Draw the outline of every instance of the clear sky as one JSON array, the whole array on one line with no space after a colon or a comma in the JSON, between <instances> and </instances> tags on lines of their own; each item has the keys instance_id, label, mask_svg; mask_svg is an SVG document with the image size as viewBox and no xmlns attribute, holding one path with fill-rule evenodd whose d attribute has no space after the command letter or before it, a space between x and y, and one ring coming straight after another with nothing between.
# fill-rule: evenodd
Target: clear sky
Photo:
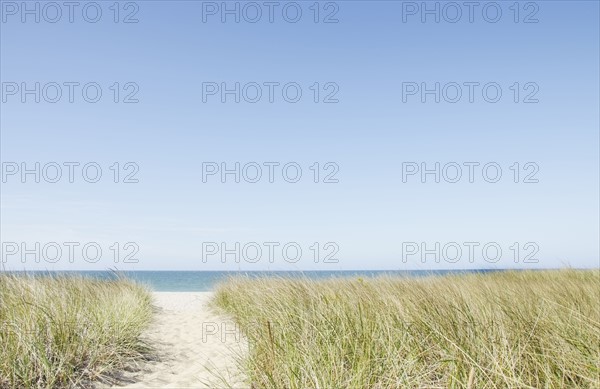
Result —
<instances>
[{"instance_id":1,"label":"clear sky","mask_svg":"<svg viewBox=\"0 0 600 389\"><path fill-rule=\"evenodd\" d=\"M49 269L214 270L241 269L302 270L599 267L599 5L598 1L465 2L336 1L248 2L155 1L76 3L1 1L0 53L1 103L1 236L5 269ZM239 162L239 184L233 172L222 177L221 169L235 170ZM103 257L94 260L98 246ZM73 246L73 262L67 256Z\"/></svg>"}]
</instances>

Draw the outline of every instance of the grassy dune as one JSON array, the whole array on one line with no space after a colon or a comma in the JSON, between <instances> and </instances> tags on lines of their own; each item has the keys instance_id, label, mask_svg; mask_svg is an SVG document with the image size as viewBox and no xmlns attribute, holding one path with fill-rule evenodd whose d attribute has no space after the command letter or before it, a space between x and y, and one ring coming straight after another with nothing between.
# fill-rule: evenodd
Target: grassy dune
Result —
<instances>
[{"instance_id":1,"label":"grassy dune","mask_svg":"<svg viewBox=\"0 0 600 389\"><path fill-rule=\"evenodd\" d=\"M76 277L52 277L36 278L0 274L0 388L42 388L87 387L91 380L100 378L145 353L149 349L140 339L141 332L149 323L152 314L150 293L143 287L121 279L101 281Z\"/></svg>"},{"instance_id":2,"label":"grassy dune","mask_svg":"<svg viewBox=\"0 0 600 389\"><path fill-rule=\"evenodd\" d=\"M411 279L384 277L372 279L302 280L269 278L265 279L233 278L219 287L214 302L234 317L248 338L251 352L241 361L253 388L585 388L600 388L600 275L598 271L556 271L487 273Z\"/></svg>"}]
</instances>

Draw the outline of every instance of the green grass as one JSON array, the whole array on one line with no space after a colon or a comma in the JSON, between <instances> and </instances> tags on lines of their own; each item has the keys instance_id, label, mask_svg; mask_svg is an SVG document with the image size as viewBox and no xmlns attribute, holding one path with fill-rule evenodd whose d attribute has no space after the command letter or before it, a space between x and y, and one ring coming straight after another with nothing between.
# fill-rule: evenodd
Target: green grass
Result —
<instances>
[{"instance_id":1,"label":"green grass","mask_svg":"<svg viewBox=\"0 0 600 389\"><path fill-rule=\"evenodd\" d=\"M213 302L236 320L249 340L249 353L240 361L252 388L573 388L600 388L600 273L596 271L559 270L553 271L487 273L413 279L393 277L323 280L268 278L232 278L218 288Z\"/></svg>"},{"instance_id":2,"label":"green grass","mask_svg":"<svg viewBox=\"0 0 600 389\"><path fill-rule=\"evenodd\" d=\"M123 279L105 280L86 279L79 277L32 277L0 274L0 388L45 388L88 387L92 380L102 379L135 359L144 356L150 348L140 340L140 335L152 319L151 294L143 287Z\"/></svg>"}]
</instances>

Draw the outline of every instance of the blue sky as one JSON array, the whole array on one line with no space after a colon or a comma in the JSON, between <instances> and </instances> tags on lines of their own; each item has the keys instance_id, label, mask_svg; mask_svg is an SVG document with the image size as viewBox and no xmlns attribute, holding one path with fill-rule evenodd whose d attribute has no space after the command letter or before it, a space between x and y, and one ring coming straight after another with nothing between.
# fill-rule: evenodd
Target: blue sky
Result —
<instances>
[{"instance_id":1,"label":"blue sky","mask_svg":"<svg viewBox=\"0 0 600 389\"><path fill-rule=\"evenodd\" d=\"M431 10L439 3L440 23L433 14L423 14L422 2L361 1L321 2L316 24L314 2L277 2L271 24L264 5L260 21L249 24L253 9L240 1L240 23L229 13L221 21L221 2L179 1L120 2L117 24L112 2L96 2L103 13L97 23L87 22L81 12L85 6L91 21L97 6L82 1L75 10L70 24L66 7L55 24L55 10L40 3L40 23L21 9L21 2L1 2L0 68L3 97L0 116L3 171L1 217L4 267L15 269L105 269L109 267L137 270L314 269L318 270L383 269L599 267L599 7L596 1L556 1L518 2L518 16L513 2L477 3L470 23L466 6L456 24L444 20L455 17L447 2L426 2ZM94 264L77 254L72 264L64 253L53 264L34 252L21 261L22 242L30 250L38 243L97 243L104 255ZM256 183L213 175L202 181L203 162L263 166L263 177ZM418 174L402 179L407 162L433 169L436 163L462 166L463 177L455 183ZM264 249L257 263L236 256L205 255L202 242L232 248L255 242ZM63 165L63 177L55 183L8 173L12 167L35 169L35 163ZM224 83L229 90L240 84L240 103L231 95L203 95L203 89ZM298 262L286 261L277 249L293 241L304 253ZM103 170L97 183L85 182L79 169L91 161ZM97 103L85 102L80 87L89 83L99 86L103 95ZM289 162L303 170L297 183L286 182L279 169ZM499 182L486 182L480 169L490 163L503 169ZM303 92L296 104L284 100L280 87L289 83ZM406 95L409 85L433 89L440 84L440 103L433 94ZM499 261L485 260L481 248L490 243L503 251ZM264 242L278 242L273 263L268 260ZM21 96L22 87L33 89L40 82L40 104L32 94ZM78 162L72 184L67 178L65 162ZM135 244L137 263L123 263L125 255L135 250L127 242ZM422 242L430 250L440 243L440 252L421 257ZM65 82L79 83L70 104ZM476 242L474 261L469 260L466 242ZM458 260L447 260L457 245L464 249ZM269 162L277 163L272 184L267 178ZM469 162L477 163L472 184L467 178ZM268 83L277 83L273 102L268 101ZM137 183L121 182L135 167ZM470 103L466 83L478 83ZM263 94L257 103L245 101L253 99L257 83ZM452 104L455 86L460 85L463 97ZM134 91L138 103L124 103L125 96ZM55 82L63 93L56 103L45 101L55 99ZM323 263L326 255L335 251L336 263ZM325 176L334 171L337 182L323 183ZM407 256L406 250L416 243L420 252ZM498 86L503 94L497 103L491 101ZM114 263L114 241L119 243L118 263ZM303 14L296 23L290 22L299 7ZM481 90L486 83L493 87L484 97ZM332 91L337 102L323 102ZM529 253L539 262L523 263ZM127 14L139 22L122 23ZM503 14L492 24L498 7ZM121 172L115 184L114 170ZM315 184L314 170L321 172Z\"/></svg>"}]
</instances>

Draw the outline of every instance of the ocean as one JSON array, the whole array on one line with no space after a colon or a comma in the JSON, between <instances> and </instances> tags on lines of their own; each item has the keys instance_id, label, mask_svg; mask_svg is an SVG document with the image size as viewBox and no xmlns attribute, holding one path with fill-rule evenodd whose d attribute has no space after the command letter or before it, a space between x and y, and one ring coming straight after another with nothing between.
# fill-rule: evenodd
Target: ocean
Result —
<instances>
[{"instance_id":1,"label":"ocean","mask_svg":"<svg viewBox=\"0 0 600 389\"><path fill-rule=\"evenodd\" d=\"M35 276L60 275L76 275L104 279L114 278L118 275L126 277L147 285L154 291L185 292L212 291L218 283L225 281L229 276L244 275L250 277L304 277L312 279L319 279L349 277L375 277L385 275L412 277L435 276L463 273L482 273L500 270L489 270L451 270L401 271L397 270L387 271L121 271L117 273L110 271L28 271L27 274ZM20 271L6 271L5 273L24 274Z\"/></svg>"}]
</instances>

